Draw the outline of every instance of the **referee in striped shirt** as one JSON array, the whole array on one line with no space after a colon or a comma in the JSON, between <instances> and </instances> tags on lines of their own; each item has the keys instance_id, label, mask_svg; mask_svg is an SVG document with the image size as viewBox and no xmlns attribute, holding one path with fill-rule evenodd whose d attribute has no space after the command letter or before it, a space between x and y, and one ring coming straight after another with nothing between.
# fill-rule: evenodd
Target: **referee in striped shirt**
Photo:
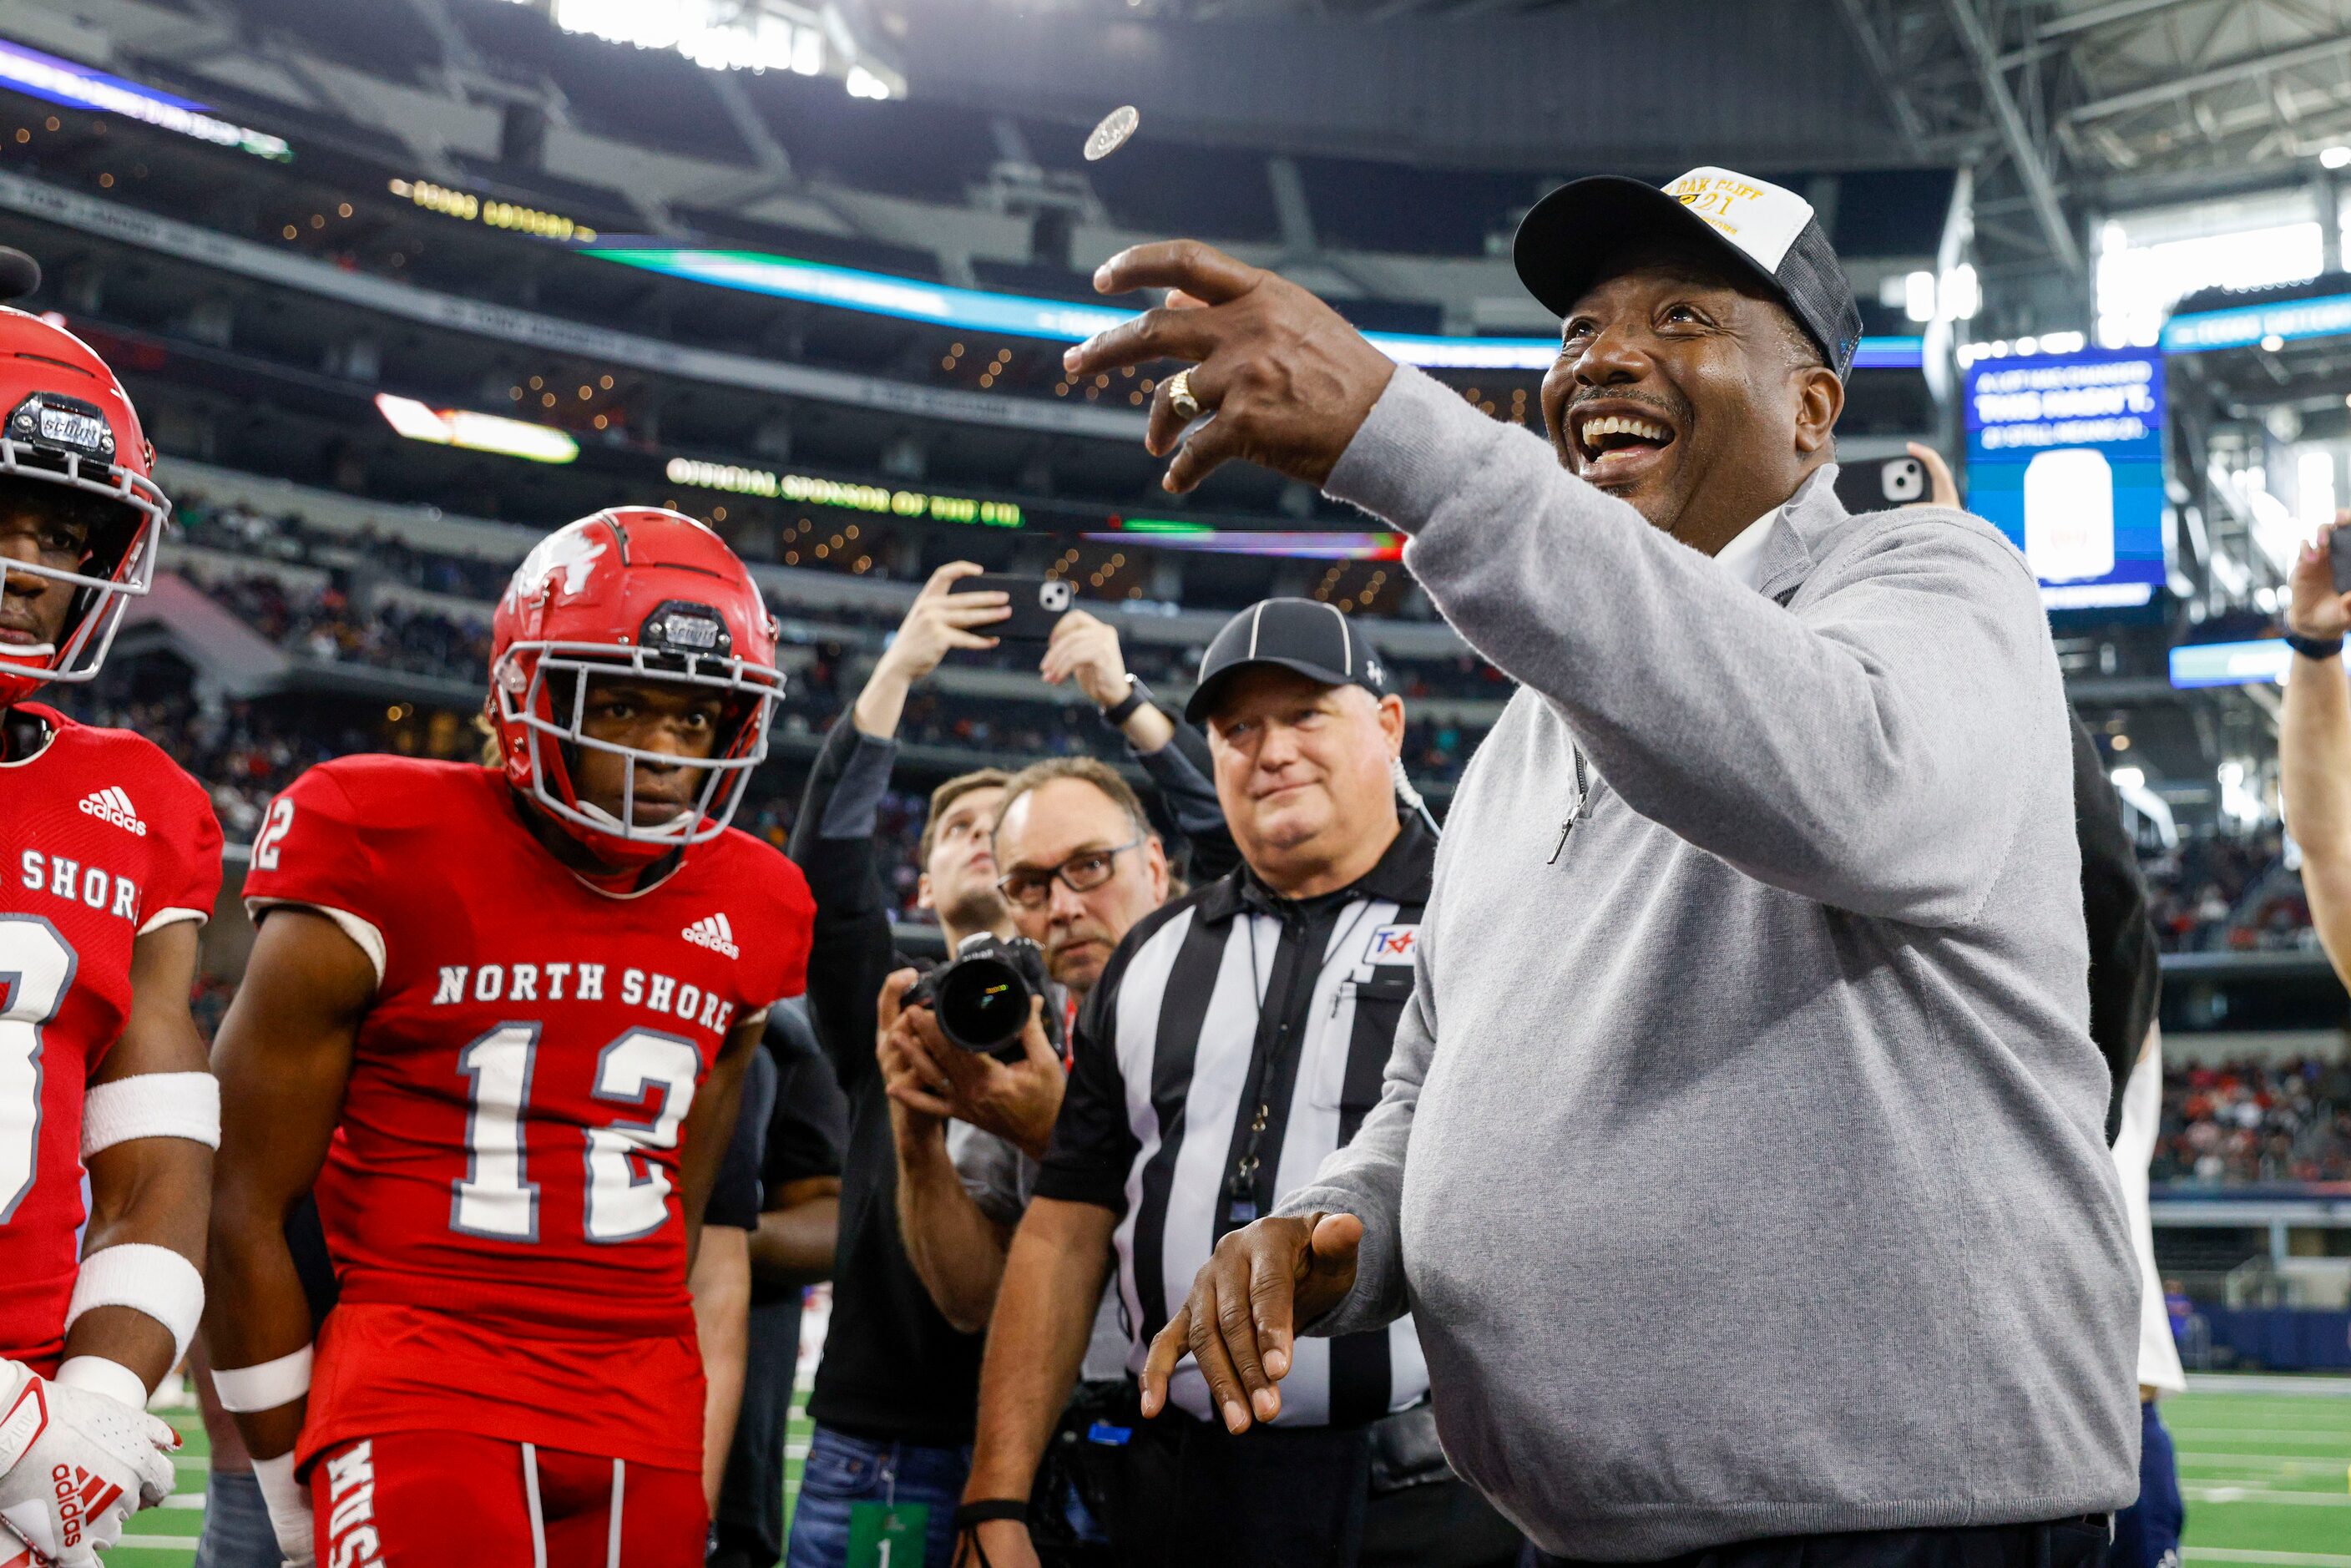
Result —
<instances>
[{"instance_id":1,"label":"referee in striped shirt","mask_svg":"<svg viewBox=\"0 0 2351 1568\"><path fill-rule=\"evenodd\" d=\"M1111 959L1078 1021L1073 1071L1033 1201L1011 1244L984 1360L977 1443L966 1499L963 1563L1010 1568L1038 1562L1020 1519L1040 1458L1072 1385L1106 1274L1114 1269L1134 1370L1217 1243L1303 1185L1377 1102L1400 1011L1413 987L1413 946L1433 873L1435 833L1399 810L1395 782L1405 716L1374 652L1332 605L1275 598L1238 614L1211 643L1186 717L1207 726L1219 799L1245 864L1136 923ZM1236 1437L1188 1367L1174 1386L1177 1416L1137 1425L1127 1455L1123 1504L1112 1526L1121 1563L1353 1565L1359 1560L1374 1443L1395 1411L1424 1417L1428 1373L1411 1321L1329 1342L1302 1340L1277 1422ZM1429 1425L1415 1488L1453 1538L1501 1529L1505 1562L1516 1539L1445 1469Z\"/></svg>"}]
</instances>

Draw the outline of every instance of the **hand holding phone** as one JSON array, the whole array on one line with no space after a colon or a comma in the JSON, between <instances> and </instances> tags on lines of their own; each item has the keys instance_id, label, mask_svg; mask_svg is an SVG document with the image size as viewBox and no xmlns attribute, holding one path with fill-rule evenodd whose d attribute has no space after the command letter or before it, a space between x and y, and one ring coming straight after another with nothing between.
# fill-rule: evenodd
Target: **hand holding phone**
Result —
<instances>
[{"instance_id":1,"label":"hand holding phone","mask_svg":"<svg viewBox=\"0 0 2351 1568\"><path fill-rule=\"evenodd\" d=\"M981 574L963 578L949 588L949 596L975 592L997 592L1008 596L1009 616L989 625L988 632L1002 641L1044 643L1050 640L1055 625L1074 601L1073 584L1061 579L1016 574Z\"/></svg>"}]
</instances>

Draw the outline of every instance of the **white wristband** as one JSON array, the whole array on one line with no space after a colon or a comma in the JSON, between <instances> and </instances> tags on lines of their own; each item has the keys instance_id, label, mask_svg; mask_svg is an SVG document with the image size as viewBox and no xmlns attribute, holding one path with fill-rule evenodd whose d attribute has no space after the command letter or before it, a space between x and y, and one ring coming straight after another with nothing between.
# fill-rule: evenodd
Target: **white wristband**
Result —
<instances>
[{"instance_id":1,"label":"white wristband","mask_svg":"<svg viewBox=\"0 0 2351 1568\"><path fill-rule=\"evenodd\" d=\"M149 1392L143 1378L131 1368L106 1356L80 1355L65 1360L52 1380L56 1384L105 1395L137 1410L145 1410Z\"/></svg>"},{"instance_id":2,"label":"white wristband","mask_svg":"<svg viewBox=\"0 0 2351 1568\"><path fill-rule=\"evenodd\" d=\"M151 1137L181 1138L217 1149L220 1139L221 1119L218 1082L209 1072L142 1073L89 1088L85 1098L81 1150L84 1157L119 1143Z\"/></svg>"},{"instance_id":3,"label":"white wristband","mask_svg":"<svg viewBox=\"0 0 2351 1568\"><path fill-rule=\"evenodd\" d=\"M82 1260L67 1316L68 1332L88 1312L105 1306L120 1306L142 1312L162 1324L172 1336L174 1365L183 1356L202 1315L204 1299L203 1279L193 1264L172 1249L146 1243L124 1243L101 1249Z\"/></svg>"},{"instance_id":4,"label":"white wristband","mask_svg":"<svg viewBox=\"0 0 2351 1568\"><path fill-rule=\"evenodd\" d=\"M275 1409L304 1396L310 1387L314 1348L307 1344L292 1353L267 1362L241 1368L213 1370L213 1381L222 1408L235 1415Z\"/></svg>"}]
</instances>

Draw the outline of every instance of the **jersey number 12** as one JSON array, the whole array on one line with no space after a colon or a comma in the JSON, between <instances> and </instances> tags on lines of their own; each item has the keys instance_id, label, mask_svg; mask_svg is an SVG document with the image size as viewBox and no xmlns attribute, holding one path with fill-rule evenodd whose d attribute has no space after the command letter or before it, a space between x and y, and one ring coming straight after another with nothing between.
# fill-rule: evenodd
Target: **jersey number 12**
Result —
<instances>
[{"instance_id":1,"label":"jersey number 12","mask_svg":"<svg viewBox=\"0 0 2351 1568\"><path fill-rule=\"evenodd\" d=\"M648 1030L632 1028L600 1051L594 1082L595 1098L628 1107L653 1106L651 1119L584 1128L587 1176L584 1232L590 1242L616 1244L654 1233L667 1218L668 1177L645 1154L674 1147L692 1102L701 1064L697 1049L688 1040ZM464 1234L531 1243L539 1238L539 1186L528 1178L525 1124L540 1025L531 1022L505 1023L475 1040L459 1054L459 1068L470 1080L467 1175L454 1183L451 1228Z\"/></svg>"}]
</instances>

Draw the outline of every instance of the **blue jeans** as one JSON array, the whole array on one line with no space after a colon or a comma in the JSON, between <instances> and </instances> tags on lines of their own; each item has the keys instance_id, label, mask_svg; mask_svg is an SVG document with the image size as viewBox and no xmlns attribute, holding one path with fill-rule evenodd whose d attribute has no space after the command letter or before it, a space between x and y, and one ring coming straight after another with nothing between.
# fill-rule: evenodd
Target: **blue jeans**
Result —
<instances>
[{"instance_id":1,"label":"blue jeans","mask_svg":"<svg viewBox=\"0 0 2351 1568\"><path fill-rule=\"evenodd\" d=\"M952 1519L969 1472L971 1448L935 1448L905 1443L875 1443L819 1426L814 1430L791 1524L785 1568L840 1568L846 1563L852 1503L927 1504L925 1568L950 1568L955 1538Z\"/></svg>"},{"instance_id":2,"label":"blue jeans","mask_svg":"<svg viewBox=\"0 0 2351 1568\"><path fill-rule=\"evenodd\" d=\"M279 1568L282 1559L260 1487L250 1473L213 1471L208 1478L204 1521L193 1568Z\"/></svg>"},{"instance_id":3,"label":"blue jeans","mask_svg":"<svg viewBox=\"0 0 2351 1568\"><path fill-rule=\"evenodd\" d=\"M2156 1402L2142 1404L2141 1491L2136 1503L2117 1515L2109 1561L2112 1568L2179 1568L2180 1538L2184 1528L2184 1509L2172 1440L2158 1416Z\"/></svg>"}]
</instances>

